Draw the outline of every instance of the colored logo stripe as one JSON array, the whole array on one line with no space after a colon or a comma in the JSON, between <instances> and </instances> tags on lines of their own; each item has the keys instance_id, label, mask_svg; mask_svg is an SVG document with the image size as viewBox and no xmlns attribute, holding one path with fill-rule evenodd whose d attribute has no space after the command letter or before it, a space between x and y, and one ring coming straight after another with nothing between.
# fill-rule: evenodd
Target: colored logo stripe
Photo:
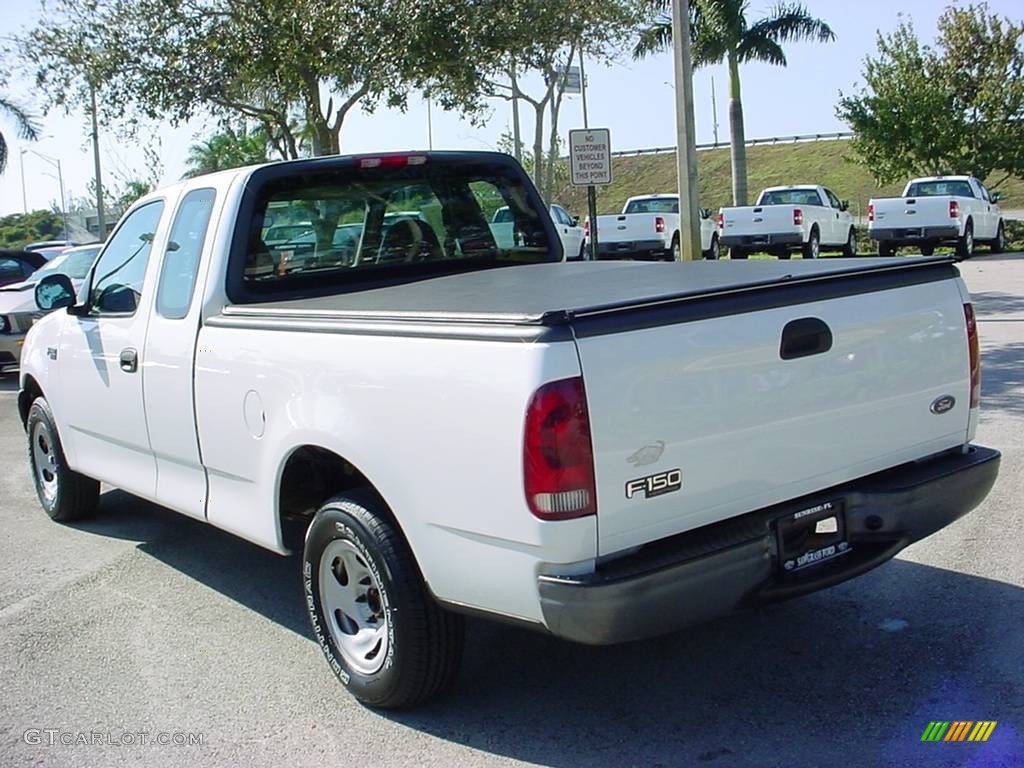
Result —
<instances>
[{"instance_id":1,"label":"colored logo stripe","mask_svg":"<svg viewBox=\"0 0 1024 768\"><path fill-rule=\"evenodd\" d=\"M970 741L979 742L988 741L998 721L930 721L921 737L922 742L950 741L955 742Z\"/></svg>"}]
</instances>

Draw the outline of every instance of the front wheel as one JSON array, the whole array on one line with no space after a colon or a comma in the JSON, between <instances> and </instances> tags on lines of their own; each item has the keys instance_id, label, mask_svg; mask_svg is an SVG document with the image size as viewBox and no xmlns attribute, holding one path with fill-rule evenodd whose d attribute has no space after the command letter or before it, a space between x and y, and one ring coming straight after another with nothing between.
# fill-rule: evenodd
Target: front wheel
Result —
<instances>
[{"instance_id":1,"label":"front wheel","mask_svg":"<svg viewBox=\"0 0 1024 768\"><path fill-rule=\"evenodd\" d=\"M804 259L817 259L820 255L820 238L817 229L812 229L807 242L802 246L802 254Z\"/></svg>"},{"instance_id":2,"label":"front wheel","mask_svg":"<svg viewBox=\"0 0 1024 768\"><path fill-rule=\"evenodd\" d=\"M884 257L893 257L896 253L896 248L888 243L879 242L878 248L879 256Z\"/></svg>"},{"instance_id":3,"label":"front wheel","mask_svg":"<svg viewBox=\"0 0 1024 768\"><path fill-rule=\"evenodd\" d=\"M332 498L318 511L308 529L304 553L303 574L306 603L315 638L337 677L358 700L369 706L392 709L416 705L440 694L453 683L461 660L464 631L462 618L441 608L430 595L410 549L383 504L371 494L353 494Z\"/></svg>"},{"instance_id":4,"label":"front wheel","mask_svg":"<svg viewBox=\"0 0 1024 768\"><path fill-rule=\"evenodd\" d=\"M962 260L971 258L974 253L974 241L973 224L969 220L965 226L964 234L957 239L956 250L957 257Z\"/></svg>"},{"instance_id":5,"label":"front wheel","mask_svg":"<svg viewBox=\"0 0 1024 768\"><path fill-rule=\"evenodd\" d=\"M69 522L87 517L94 513L98 504L100 486L98 481L80 474L68 468L51 409L44 398L39 397L31 405L26 424L26 430L29 438L28 457L37 496L41 505L48 516L57 522Z\"/></svg>"},{"instance_id":6,"label":"front wheel","mask_svg":"<svg viewBox=\"0 0 1024 768\"><path fill-rule=\"evenodd\" d=\"M935 247L931 245L927 245L920 248L921 255L927 257L934 255Z\"/></svg>"},{"instance_id":7,"label":"front wheel","mask_svg":"<svg viewBox=\"0 0 1024 768\"><path fill-rule=\"evenodd\" d=\"M998 254L1004 252L1006 247L1005 236L1004 223L999 221L996 238L992 241L991 248L991 253Z\"/></svg>"},{"instance_id":8,"label":"front wheel","mask_svg":"<svg viewBox=\"0 0 1024 768\"><path fill-rule=\"evenodd\" d=\"M843 257L851 258L856 257L857 253L856 236L855 230L851 226L847 240L842 250Z\"/></svg>"}]
</instances>

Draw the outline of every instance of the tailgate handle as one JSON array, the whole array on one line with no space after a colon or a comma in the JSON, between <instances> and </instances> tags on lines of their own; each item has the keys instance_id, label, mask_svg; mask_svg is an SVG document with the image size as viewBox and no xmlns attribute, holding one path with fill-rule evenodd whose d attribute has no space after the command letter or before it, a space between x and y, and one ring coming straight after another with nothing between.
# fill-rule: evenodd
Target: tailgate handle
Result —
<instances>
[{"instance_id":1,"label":"tailgate handle","mask_svg":"<svg viewBox=\"0 0 1024 768\"><path fill-rule=\"evenodd\" d=\"M786 324L783 330L780 347L780 356L784 361L823 353L831 350L833 339L831 331L825 322L817 318L809 317L793 320Z\"/></svg>"}]
</instances>

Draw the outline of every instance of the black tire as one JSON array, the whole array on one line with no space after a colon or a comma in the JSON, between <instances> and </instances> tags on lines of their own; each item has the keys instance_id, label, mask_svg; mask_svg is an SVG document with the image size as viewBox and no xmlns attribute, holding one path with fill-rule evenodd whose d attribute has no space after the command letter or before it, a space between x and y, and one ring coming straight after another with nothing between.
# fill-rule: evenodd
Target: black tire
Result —
<instances>
[{"instance_id":1,"label":"black tire","mask_svg":"<svg viewBox=\"0 0 1024 768\"><path fill-rule=\"evenodd\" d=\"M777 253L777 258L781 260L789 260L792 258L792 254L788 251L781 251Z\"/></svg>"},{"instance_id":2,"label":"black tire","mask_svg":"<svg viewBox=\"0 0 1024 768\"><path fill-rule=\"evenodd\" d=\"M935 250L935 246L931 245L925 245L920 247L920 252L922 256L930 257L930 256L934 255Z\"/></svg>"},{"instance_id":3,"label":"black tire","mask_svg":"<svg viewBox=\"0 0 1024 768\"><path fill-rule=\"evenodd\" d=\"M718 260L720 257L720 248L717 234L712 236L712 238L708 250L704 252L704 258L707 260Z\"/></svg>"},{"instance_id":4,"label":"black tire","mask_svg":"<svg viewBox=\"0 0 1024 768\"><path fill-rule=\"evenodd\" d=\"M30 407L26 424L29 464L38 499L46 514L52 519L59 522L71 522L93 515L98 505L100 482L74 471L68 467L51 410L45 398L37 397Z\"/></svg>"},{"instance_id":5,"label":"black tire","mask_svg":"<svg viewBox=\"0 0 1024 768\"><path fill-rule=\"evenodd\" d=\"M956 255L960 260L970 259L974 254L974 247L973 224L971 220L968 220L965 226L964 234L957 239L956 248Z\"/></svg>"},{"instance_id":6,"label":"black tire","mask_svg":"<svg viewBox=\"0 0 1024 768\"><path fill-rule=\"evenodd\" d=\"M749 252L742 248L737 247L733 246L734 247L730 247L730 260L745 260L749 258Z\"/></svg>"},{"instance_id":7,"label":"black tire","mask_svg":"<svg viewBox=\"0 0 1024 768\"><path fill-rule=\"evenodd\" d=\"M370 493L352 493L328 500L316 514L307 531L303 562L303 577L307 608L315 637L336 676L357 699L368 706L391 709L415 706L440 694L452 685L460 666L464 642L464 622L462 617L442 609L429 593L410 549L383 503ZM374 659L365 654L355 663L380 664L378 669L358 669L335 637L351 636L341 626L347 615L337 609L329 619L321 594L320 579L338 575L334 569L321 574L321 567L332 569L345 557L356 557L367 569L356 590L369 583L364 601L367 612L374 608L383 624L380 657ZM336 563L324 564L325 553ZM355 621L348 619L345 626L358 626Z\"/></svg>"},{"instance_id":8,"label":"black tire","mask_svg":"<svg viewBox=\"0 0 1024 768\"><path fill-rule=\"evenodd\" d=\"M677 233L672 240L670 252L667 260L672 261L681 261L681 245L679 236Z\"/></svg>"},{"instance_id":9,"label":"black tire","mask_svg":"<svg viewBox=\"0 0 1024 768\"><path fill-rule=\"evenodd\" d=\"M990 248L990 252L994 254L999 254L1004 252L1006 247L1004 224L1002 220L1000 220L997 229L997 236L992 242Z\"/></svg>"},{"instance_id":10,"label":"black tire","mask_svg":"<svg viewBox=\"0 0 1024 768\"><path fill-rule=\"evenodd\" d=\"M849 258L853 258L857 256L856 234L855 230L851 226L846 243L845 243L841 252L843 257Z\"/></svg>"},{"instance_id":11,"label":"black tire","mask_svg":"<svg viewBox=\"0 0 1024 768\"><path fill-rule=\"evenodd\" d=\"M817 259L820 255L820 236L817 228L812 228L807 242L802 247L802 255L804 259Z\"/></svg>"},{"instance_id":12,"label":"black tire","mask_svg":"<svg viewBox=\"0 0 1024 768\"><path fill-rule=\"evenodd\" d=\"M884 257L892 257L896 255L896 248L890 244L882 242L879 242L878 248L879 256Z\"/></svg>"},{"instance_id":13,"label":"black tire","mask_svg":"<svg viewBox=\"0 0 1024 768\"><path fill-rule=\"evenodd\" d=\"M587 252L585 244L581 242L578 256L578 260L582 261L587 260Z\"/></svg>"}]
</instances>

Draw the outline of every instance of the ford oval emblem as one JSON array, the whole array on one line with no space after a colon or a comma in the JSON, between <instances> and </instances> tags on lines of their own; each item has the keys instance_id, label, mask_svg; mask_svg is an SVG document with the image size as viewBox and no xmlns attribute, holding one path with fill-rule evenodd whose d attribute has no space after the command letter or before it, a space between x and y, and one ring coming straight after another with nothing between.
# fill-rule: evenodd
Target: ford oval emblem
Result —
<instances>
[{"instance_id":1,"label":"ford oval emblem","mask_svg":"<svg viewBox=\"0 0 1024 768\"><path fill-rule=\"evenodd\" d=\"M930 410L933 414L940 415L950 411L954 408L956 401L954 397L950 395L944 395L936 399L931 403Z\"/></svg>"}]
</instances>

